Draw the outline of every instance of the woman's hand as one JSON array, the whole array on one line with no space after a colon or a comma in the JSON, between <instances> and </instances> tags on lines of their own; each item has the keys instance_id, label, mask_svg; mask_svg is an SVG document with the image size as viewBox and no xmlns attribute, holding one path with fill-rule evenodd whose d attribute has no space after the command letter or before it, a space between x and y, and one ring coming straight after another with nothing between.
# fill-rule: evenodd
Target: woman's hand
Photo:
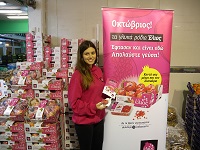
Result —
<instances>
[{"instance_id":1,"label":"woman's hand","mask_svg":"<svg viewBox=\"0 0 200 150\"><path fill-rule=\"evenodd\" d=\"M106 106L102 101L98 103L97 102L96 107L97 109L101 110L106 108Z\"/></svg>"}]
</instances>

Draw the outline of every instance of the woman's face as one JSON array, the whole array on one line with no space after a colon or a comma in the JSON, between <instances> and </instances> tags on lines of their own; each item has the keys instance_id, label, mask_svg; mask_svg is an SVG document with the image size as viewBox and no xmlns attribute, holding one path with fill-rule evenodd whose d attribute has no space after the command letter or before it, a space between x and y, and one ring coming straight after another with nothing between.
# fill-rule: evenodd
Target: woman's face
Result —
<instances>
[{"instance_id":1,"label":"woman's face","mask_svg":"<svg viewBox=\"0 0 200 150\"><path fill-rule=\"evenodd\" d=\"M84 51L83 54L83 59L91 68L92 66L95 62L97 56L96 55L95 49L92 47L90 47Z\"/></svg>"}]
</instances>

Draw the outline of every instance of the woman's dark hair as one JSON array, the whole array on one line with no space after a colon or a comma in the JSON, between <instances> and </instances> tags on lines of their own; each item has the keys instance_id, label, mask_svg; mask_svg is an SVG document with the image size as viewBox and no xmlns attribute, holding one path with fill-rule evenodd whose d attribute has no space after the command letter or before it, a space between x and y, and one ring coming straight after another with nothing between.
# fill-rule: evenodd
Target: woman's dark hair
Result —
<instances>
[{"instance_id":1,"label":"woman's dark hair","mask_svg":"<svg viewBox=\"0 0 200 150\"><path fill-rule=\"evenodd\" d=\"M77 54L77 58L76 69L81 73L82 77L82 88L86 90L87 89L88 89L90 85L93 80L93 78L90 71L90 66L84 61L83 56L83 52L90 47L94 48L97 56L97 49L93 42L89 41L90 40L86 40L82 42L79 46ZM94 63L95 65L97 62L97 57Z\"/></svg>"}]
</instances>

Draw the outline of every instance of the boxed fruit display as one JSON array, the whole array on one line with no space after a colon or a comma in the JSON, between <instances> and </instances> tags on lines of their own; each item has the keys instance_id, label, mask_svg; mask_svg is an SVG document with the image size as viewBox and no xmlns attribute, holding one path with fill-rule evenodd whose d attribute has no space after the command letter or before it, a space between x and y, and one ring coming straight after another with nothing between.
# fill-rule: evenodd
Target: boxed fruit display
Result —
<instances>
[{"instance_id":1,"label":"boxed fruit display","mask_svg":"<svg viewBox=\"0 0 200 150\"><path fill-rule=\"evenodd\" d=\"M51 123L39 122L28 122L24 124L25 134L37 133L48 134L55 134L60 133L57 131L60 131L60 122Z\"/></svg>"},{"instance_id":2,"label":"boxed fruit display","mask_svg":"<svg viewBox=\"0 0 200 150\"><path fill-rule=\"evenodd\" d=\"M79 44L84 40L82 39L70 39L62 38L61 41L61 45L67 48L71 48L72 47L78 49Z\"/></svg>"},{"instance_id":3,"label":"boxed fruit display","mask_svg":"<svg viewBox=\"0 0 200 150\"><path fill-rule=\"evenodd\" d=\"M76 62L77 60L77 53L72 53L74 54L70 54L66 55L68 56L68 61Z\"/></svg>"},{"instance_id":4,"label":"boxed fruit display","mask_svg":"<svg viewBox=\"0 0 200 150\"><path fill-rule=\"evenodd\" d=\"M77 140L73 141L69 140L70 141L66 141L65 144L65 148L68 149L75 149L73 148L78 149L79 149L78 146L79 148L79 144Z\"/></svg>"},{"instance_id":5,"label":"boxed fruit display","mask_svg":"<svg viewBox=\"0 0 200 150\"><path fill-rule=\"evenodd\" d=\"M66 131L66 132L71 133L76 133L75 127L76 126L67 124L65 125Z\"/></svg>"},{"instance_id":6,"label":"boxed fruit display","mask_svg":"<svg viewBox=\"0 0 200 150\"><path fill-rule=\"evenodd\" d=\"M41 77L41 72L37 70L31 71L33 70L18 70L14 72L13 71L13 75L10 80L11 85L19 85L23 86L26 85L30 85L32 82L32 80L35 80Z\"/></svg>"},{"instance_id":7,"label":"boxed fruit display","mask_svg":"<svg viewBox=\"0 0 200 150\"><path fill-rule=\"evenodd\" d=\"M30 101L30 106L28 108L27 117L31 120L39 120L37 121L41 120L45 122L49 122L54 123L52 122L57 122L59 117L60 111L60 107L57 103L56 101L52 100L45 100L39 101L36 99L34 99Z\"/></svg>"},{"instance_id":8,"label":"boxed fruit display","mask_svg":"<svg viewBox=\"0 0 200 150\"><path fill-rule=\"evenodd\" d=\"M2 133L0 135L0 141L12 141L17 142L24 141L25 140L25 136L24 132L23 134L19 132L15 133L11 133L6 132Z\"/></svg>"},{"instance_id":9,"label":"boxed fruit display","mask_svg":"<svg viewBox=\"0 0 200 150\"><path fill-rule=\"evenodd\" d=\"M35 99L35 101L39 101L38 102L42 100L55 101L59 107L60 108L60 112L63 113L65 108L64 109L64 104L63 91L54 91L50 90L52 91L44 90L35 90L35 98L32 99L33 100Z\"/></svg>"},{"instance_id":10,"label":"boxed fruit display","mask_svg":"<svg viewBox=\"0 0 200 150\"><path fill-rule=\"evenodd\" d=\"M32 89L23 89L19 88L19 89L14 90L16 91L7 90L8 96L6 97L15 98L17 98L15 97L24 99L29 98L34 98L34 90Z\"/></svg>"},{"instance_id":11,"label":"boxed fruit display","mask_svg":"<svg viewBox=\"0 0 200 150\"><path fill-rule=\"evenodd\" d=\"M61 141L59 140L57 141L56 141L53 143L48 143L34 142L28 142L27 145L27 150L41 150L39 149L44 150L63 150L62 147L61 143L60 145Z\"/></svg>"},{"instance_id":12,"label":"boxed fruit display","mask_svg":"<svg viewBox=\"0 0 200 150\"><path fill-rule=\"evenodd\" d=\"M161 97L163 90L163 85L159 85L157 86L151 90L152 91L141 93L143 94L139 97L132 97L132 98L134 102L134 106L138 107L149 108L158 101ZM154 85L150 85L148 86L152 86Z\"/></svg>"},{"instance_id":13,"label":"boxed fruit display","mask_svg":"<svg viewBox=\"0 0 200 150\"><path fill-rule=\"evenodd\" d=\"M4 131L8 132L23 133L24 131L24 123L23 122L19 122L5 119L1 119L0 124L0 132L6 132Z\"/></svg>"},{"instance_id":14,"label":"boxed fruit display","mask_svg":"<svg viewBox=\"0 0 200 150\"><path fill-rule=\"evenodd\" d=\"M73 73L74 73L74 69L72 68L68 68L68 77L72 77Z\"/></svg>"},{"instance_id":15,"label":"boxed fruit display","mask_svg":"<svg viewBox=\"0 0 200 150\"><path fill-rule=\"evenodd\" d=\"M10 118L11 120L18 121L24 121L24 117L26 113L28 107L28 103L27 100L23 99L15 98L4 98L0 103L0 117L3 118Z\"/></svg>"},{"instance_id":16,"label":"boxed fruit display","mask_svg":"<svg viewBox=\"0 0 200 150\"><path fill-rule=\"evenodd\" d=\"M42 70L42 67L43 69L45 64L42 60L41 62L17 62L16 64L16 68L19 70Z\"/></svg>"},{"instance_id":17,"label":"boxed fruit display","mask_svg":"<svg viewBox=\"0 0 200 150\"><path fill-rule=\"evenodd\" d=\"M36 90L34 91L35 95L35 98L44 99L62 99L63 98L62 95L63 97L63 92L61 91L52 91L40 90Z\"/></svg>"},{"instance_id":18,"label":"boxed fruit display","mask_svg":"<svg viewBox=\"0 0 200 150\"><path fill-rule=\"evenodd\" d=\"M152 84L146 85L142 83L137 83L133 81L129 80L124 80L124 81L120 83L116 91L117 95L123 96L125 97L129 97L130 101L132 101L136 107L148 108L152 106L154 104L159 100L161 99L163 90L163 85L154 85Z\"/></svg>"},{"instance_id":19,"label":"boxed fruit display","mask_svg":"<svg viewBox=\"0 0 200 150\"><path fill-rule=\"evenodd\" d=\"M1 141L0 144L0 149L4 150L8 150L6 149L11 150L9 149L16 150L26 150L27 147L25 142L20 142L6 141Z\"/></svg>"},{"instance_id":20,"label":"boxed fruit display","mask_svg":"<svg viewBox=\"0 0 200 150\"><path fill-rule=\"evenodd\" d=\"M34 37L35 36L31 33L26 33L26 41L33 41Z\"/></svg>"},{"instance_id":21,"label":"boxed fruit display","mask_svg":"<svg viewBox=\"0 0 200 150\"><path fill-rule=\"evenodd\" d=\"M74 141L78 141L78 138L76 133L66 133L65 138L67 140Z\"/></svg>"},{"instance_id":22,"label":"boxed fruit display","mask_svg":"<svg viewBox=\"0 0 200 150\"><path fill-rule=\"evenodd\" d=\"M0 147L7 148L15 146L18 146L15 144L18 144L23 143L21 142L25 140L25 137L24 126L23 122L17 122L5 119L1 119L0 122ZM23 145L22 147L24 147Z\"/></svg>"},{"instance_id":23,"label":"boxed fruit display","mask_svg":"<svg viewBox=\"0 0 200 150\"><path fill-rule=\"evenodd\" d=\"M49 56L53 54L54 55L60 55L61 54L60 47L51 48L50 46L45 46L44 49L44 54L45 56Z\"/></svg>"},{"instance_id":24,"label":"boxed fruit display","mask_svg":"<svg viewBox=\"0 0 200 150\"><path fill-rule=\"evenodd\" d=\"M56 78L67 78L68 76L68 70L65 68L51 68L47 69L43 69L42 71L42 75L47 77Z\"/></svg>"},{"instance_id":25,"label":"boxed fruit display","mask_svg":"<svg viewBox=\"0 0 200 150\"><path fill-rule=\"evenodd\" d=\"M63 140L63 148L66 149L79 149L79 147L78 138L76 133L74 124L72 120L72 113L64 113L66 114L61 114L61 120L60 118L61 122L61 128L63 132L62 132L62 136L65 137L61 140Z\"/></svg>"},{"instance_id":26,"label":"boxed fruit display","mask_svg":"<svg viewBox=\"0 0 200 150\"><path fill-rule=\"evenodd\" d=\"M190 93L195 96L200 95L200 83L194 83L188 82L187 87Z\"/></svg>"},{"instance_id":27,"label":"boxed fruit display","mask_svg":"<svg viewBox=\"0 0 200 150\"><path fill-rule=\"evenodd\" d=\"M8 92L7 91L8 87L5 82L6 81L0 80L0 99L8 96Z\"/></svg>"},{"instance_id":28,"label":"boxed fruit display","mask_svg":"<svg viewBox=\"0 0 200 150\"><path fill-rule=\"evenodd\" d=\"M76 64L76 62L70 61L68 61L67 64L68 64L68 68L75 68Z\"/></svg>"},{"instance_id":29,"label":"boxed fruit display","mask_svg":"<svg viewBox=\"0 0 200 150\"><path fill-rule=\"evenodd\" d=\"M63 86L63 81L62 79L58 80L54 79L50 78L52 79L46 79L42 78L38 80L32 80L32 89L45 90L62 90L64 85Z\"/></svg>"},{"instance_id":30,"label":"boxed fruit display","mask_svg":"<svg viewBox=\"0 0 200 150\"><path fill-rule=\"evenodd\" d=\"M54 143L54 142L59 140L61 137L60 131L56 132L58 133L50 134L34 133L27 133L25 134L26 138L26 142L28 143L29 142L35 142L50 143Z\"/></svg>"}]
</instances>

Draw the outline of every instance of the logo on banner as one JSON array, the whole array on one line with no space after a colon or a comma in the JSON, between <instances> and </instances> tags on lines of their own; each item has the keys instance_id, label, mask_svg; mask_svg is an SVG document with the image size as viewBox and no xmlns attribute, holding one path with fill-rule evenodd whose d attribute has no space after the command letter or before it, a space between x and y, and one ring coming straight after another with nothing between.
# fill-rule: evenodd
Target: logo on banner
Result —
<instances>
[{"instance_id":1,"label":"logo on banner","mask_svg":"<svg viewBox=\"0 0 200 150\"><path fill-rule=\"evenodd\" d=\"M157 150L157 148L158 140L143 140L145 141L141 141L141 143L140 150Z\"/></svg>"}]
</instances>

